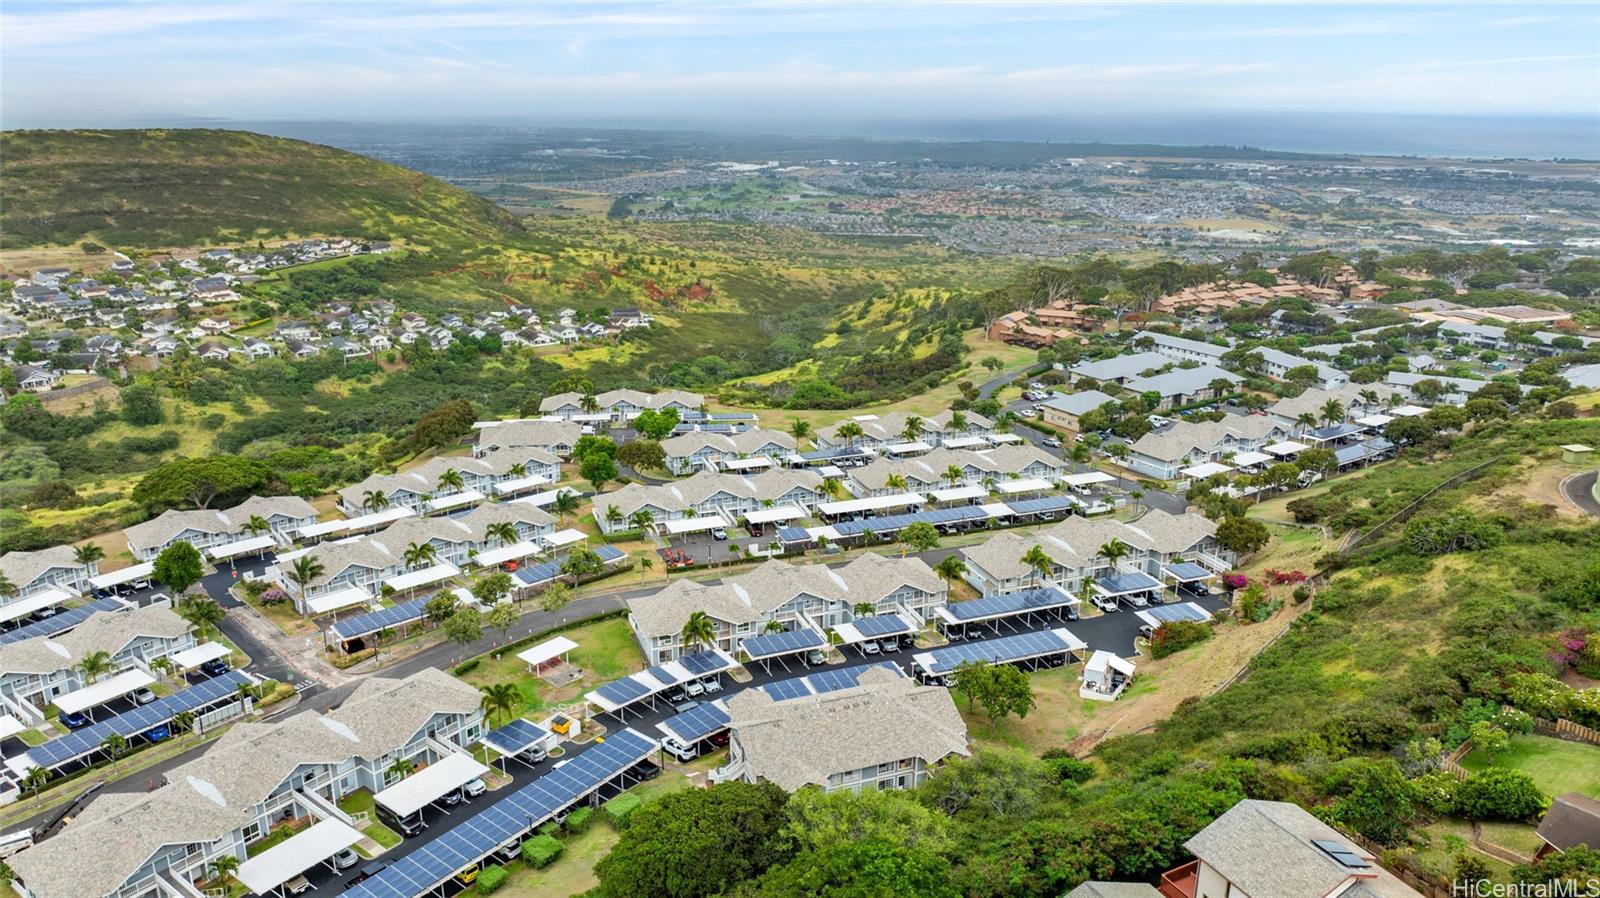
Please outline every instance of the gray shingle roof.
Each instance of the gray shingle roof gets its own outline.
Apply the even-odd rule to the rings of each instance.
[[[40,576],[53,568],[82,568],[76,561],[73,546],[60,545],[41,550],[28,552],[17,551],[0,555],[0,570],[17,590],[21,590]]]
[[[1358,872],[1372,877],[1361,882],[1374,896],[1413,898],[1418,894],[1376,864],[1359,871],[1348,870],[1311,843],[1314,838],[1339,841],[1366,857],[1370,857],[1337,831],[1298,806],[1290,803],[1247,799],[1240,802],[1184,844],[1187,849],[1252,898],[1302,898],[1329,895]]]

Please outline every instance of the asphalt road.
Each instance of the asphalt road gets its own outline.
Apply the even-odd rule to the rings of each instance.
[[[1560,483],[1560,490],[1567,499],[1584,512],[1592,516],[1600,517],[1600,501],[1596,500],[1594,491],[1597,479],[1600,475],[1600,471],[1590,471],[1569,476]]]

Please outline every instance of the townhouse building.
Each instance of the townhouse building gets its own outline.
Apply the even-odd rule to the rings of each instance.
[[[1198,514],[1187,513],[1175,515],[1154,508],[1136,521],[1127,524],[1107,518],[1071,517],[1047,529],[1028,533],[1009,531],[998,533],[985,543],[960,550],[967,569],[964,578],[984,595],[1004,594],[1044,586],[1054,586],[1071,595],[1080,595],[1090,582],[1113,572],[1110,564],[1099,549],[1117,539],[1130,551],[1117,564],[1117,572],[1143,572],[1161,582],[1168,567],[1184,560],[1198,563],[1216,574],[1231,569],[1233,556],[1215,542],[1216,523]],[[1036,546],[1051,560],[1050,570],[1041,572],[1021,560]]]
[[[880,449],[892,445],[920,442],[932,447],[943,447],[953,443],[968,446],[980,444],[984,438],[995,434],[995,421],[971,411],[946,410],[926,417],[898,411],[883,415],[861,415],[825,427],[816,432],[815,443],[820,448],[835,448],[850,446]],[[840,435],[841,429],[851,422],[860,427],[862,434],[853,438]],[[908,440],[908,432],[915,430],[916,438]],[[917,427],[910,427],[913,418]]]
[[[1310,388],[1298,396],[1281,399],[1266,409],[1266,418],[1298,432],[1301,416],[1309,414],[1318,422],[1324,421],[1324,411],[1330,401],[1337,401],[1345,410],[1344,420],[1351,420],[1380,413],[1396,404],[1400,393],[1394,388],[1384,384],[1350,384],[1334,389]]]
[[[1276,380],[1285,380],[1288,371],[1309,366],[1316,370],[1316,380],[1312,382],[1321,389],[1328,390],[1344,387],[1350,383],[1348,374],[1326,363],[1291,354],[1271,347],[1257,347],[1250,351],[1260,356],[1263,362],[1262,371],[1265,375]]]
[[[1063,460],[1030,443],[1004,445],[986,450],[965,450],[937,449],[919,457],[903,459],[878,459],[861,467],[850,469],[846,486],[855,496],[862,498],[911,492],[920,492],[964,486],[991,485],[1007,480],[1036,479],[1053,483],[1065,476],[1066,468]],[[960,478],[952,480],[952,468],[959,469]]]
[[[528,478],[538,478],[551,483],[559,480],[560,458],[548,450],[529,447],[505,447],[488,451],[476,458],[436,457],[409,471],[393,474],[376,474],[338,491],[338,506],[347,516],[353,517],[384,508],[403,507],[423,515],[479,502],[492,493],[494,484]],[[459,488],[445,482],[452,470],[461,479]]]
[[[1097,389],[1092,389],[1070,394],[1056,394],[1038,406],[1040,417],[1045,424],[1076,432],[1081,432],[1080,418],[1086,413],[1099,408],[1111,402],[1116,402],[1115,398]]]
[[[747,637],[763,635],[772,621],[786,629],[822,631],[856,620],[856,607],[870,604],[873,615],[897,614],[919,626],[948,601],[948,585],[918,558],[890,558],[869,552],[834,570],[822,565],[794,565],[774,558],[751,572],[708,585],[683,578],[650,595],[628,600],[629,623],[650,665],[676,660],[683,653],[682,628],[695,611],[706,612],[717,629],[712,645],[733,654]]]
[[[110,657],[111,667],[106,677],[135,668],[149,673],[151,661],[168,657],[197,644],[190,625],[165,605],[152,605],[123,611],[93,615],[68,632],[54,636],[40,636],[0,645],[0,707],[15,708],[15,703],[27,703],[41,720],[44,710],[60,696],[84,688],[88,683],[78,665],[87,657],[102,650]]]
[[[1163,480],[1176,479],[1184,468],[1206,462],[1216,462],[1236,453],[1258,452],[1266,446],[1288,439],[1294,429],[1293,424],[1284,424],[1268,416],[1226,416],[1222,421],[1208,422],[1179,421],[1166,430],[1148,432],[1132,444],[1124,461],[1126,466],[1144,475]]]
[[[544,398],[539,405],[541,414],[569,420],[579,416],[593,414],[606,416],[612,423],[624,423],[636,417],[645,410],[663,411],[670,408],[682,413],[703,408],[706,402],[703,395],[685,391],[673,390],[651,393],[630,389],[619,389],[603,392],[593,397],[596,408],[593,412],[584,410],[585,395],[575,392],[562,393]]]
[[[603,533],[609,534],[638,528],[630,520],[637,511],[649,511],[655,525],[674,520],[720,515],[731,524],[741,515],[763,507],[797,506],[812,512],[825,498],[822,476],[810,470],[775,468],[750,476],[702,471],[680,481],[658,485],[633,483],[595,498],[596,522]]]
[[[275,542],[284,543],[301,527],[315,523],[318,513],[308,501],[296,496],[252,497],[230,509],[168,510],[153,520],[127,527],[124,532],[131,553],[138,561],[152,561],[165,549],[178,542],[188,542],[203,552],[253,539],[268,538]],[[249,526],[255,517],[265,521],[266,529],[256,533]]]
[[[77,561],[74,548],[69,545],[59,545],[36,551],[13,551],[0,556],[0,573],[11,585],[10,592],[0,596],[0,607],[46,593],[53,590],[63,594],[62,600],[82,594],[89,589],[88,579],[99,574],[97,561],[84,566]]]
[[[778,465],[797,448],[796,440],[787,433],[761,428],[752,428],[732,433],[721,433],[697,430],[671,437],[661,442],[666,459],[666,466],[671,473],[681,476],[700,470],[716,471],[724,469],[731,462],[761,458],[767,459],[772,465]]]
[[[570,421],[533,419],[497,422],[487,422],[478,429],[473,450],[474,457],[483,457],[499,450],[538,449],[563,458],[569,458],[582,435],[582,425]]]

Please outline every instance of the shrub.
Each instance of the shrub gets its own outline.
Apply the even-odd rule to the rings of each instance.
[[[1297,605],[1302,604],[1311,597],[1311,589],[1306,584],[1301,584],[1294,589],[1292,593],[1293,600]]]
[[[1042,757],[1047,767],[1055,773],[1059,780],[1082,784],[1093,778],[1097,774],[1094,765],[1077,758],[1064,748],[1053,748],[1045,752]]]
[[[567,831],[573,834],[579,834],[587,831],[592,824],[594,812],[592,808],[585,807],[572,811],[564,824]]]
[[[1206,640],[1211,634],[1211,629],[1207,624],[1195,621],[1167,621],[1156,629],[1151,640],[1151,652],[1153,657],[1159,659]]]
[[[473,658],[457,666],[454,670],[454,674],[458,676],[468,673],[475,669],[479,666],[481,659],[477,658]]]
[[[541,826],[538,830],[539,834],[553,838],[558,838],[562,831],[562,826],[554,821],[549,821]]]
[[[605,803],[602,807],[602,811],[610,823],[619,829],[623,827],[629,817],[643,802],[634,794],[623,794]]]
[[[1542,813],[1546,805],[1545,797],[1527,774],[1520,771],[1497,768],[1489,768],[1470,777],[1459,786],[1456,797],[1456,812],[1469,819],[1479,820],[1498,819],[1513,821],[1528,820]]]
[[[1223,583],[1229,590],[1236,590],[1241,589],[1248,585],[1248,579],[1245,574],[1233,573],[1228,573],[1221,578]]]
[[[476,887],[479,894],[486,895],[496,891],[505,883],[510,873],[501,865],[490,865],[481,871],[476,882]]]
[[[536,869],[544,868],[559,858],[564,849],[563,844],[556,838],[541,833],[525,841],[521,847],[521,856],[530,866]]]

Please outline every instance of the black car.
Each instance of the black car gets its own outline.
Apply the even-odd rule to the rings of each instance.
[[[359,872],[353,877],[345,882],[346,887],[353,887],[374,876],[389,866],[388,862],[375,861],[360,868]]]
[[[202,672],[209,676],[213,677],[222,675],[231,669],[225,660],[221,659],[213,659],[203,663],[200,668]]]

